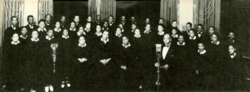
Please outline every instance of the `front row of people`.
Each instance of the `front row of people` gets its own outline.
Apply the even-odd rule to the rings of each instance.
[[[84,36],[79,36],[78,42],[72,42],[71,38],[67,29],[64,29],[61,37],[55,40],[53,30],[48,30],[44,40],[39,39],[40,32],[32,30],[31,37],[25,37],[25,29],[20,35],[16,33],[13,34],[11,43],[4,49],[4,55],[3,70],[8,70],[3,73],[4,83],[10,89],[18,89],[35,91],[44,89],[46,92],[63,89],[80,90],[133,90],[141,89],[150,90],[156,90],[156,84],[157,76],[156,71],[158,67],[161,67],[160,90],[203,90],[207,89],[222,90],[242,89],[244,80],[244,71],[240,53],[238,53],[234,45],[227,45],[227,51],[225,52],[217,38],[217,34],[212,34],[211,37],[212,42],[207,44],[196,41],[191,35],[188,41],[185,40],[183,35],[178,35],[177,39],[168,34],[163,34],[161,56],[160,62],[157,62],[154,46],[150,47],[141,46],[140,30],[135,30],[135,34],[133,38],[123,35],[120,44],[114,47],[114,41],[110,39],[108,31],[104,31],[101,36],[97,38],[96,42],[89,43],[88,37]],[[150,60],[146,60],[145,57],[150,58]],[[151,52],[149,54],[143,52]]]

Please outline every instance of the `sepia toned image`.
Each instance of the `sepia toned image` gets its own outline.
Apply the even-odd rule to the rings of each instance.
[[[60,0],[0,0],[0,92],[67,92],[100,91],[161,91],[235,91],[246,92],[250,91],[250,0],[132,0],[128,1],[118,0],[70,0],[66,1]]]

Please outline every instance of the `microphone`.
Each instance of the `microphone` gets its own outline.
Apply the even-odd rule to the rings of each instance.
[[[156,56],[157,60],[160,60],[161,56],[161,52],[162,44],[156,44]]]

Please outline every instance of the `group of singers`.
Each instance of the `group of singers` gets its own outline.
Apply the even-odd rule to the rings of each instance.
[[[209,30],[204,30],[201,23],[197,27],[193,27],[192,23],[188,22],[185,30],[178,30],[178,21],[172,20],[171,27],[164,25],[164,19],[159,19],[159,23],[151,23],[151,19],[147,18],[142,22],[138,22],[134,16],[128,21],[125,16],[121,16],[116,23],[113,16],[109,16],[107,21],[101,21],[101,16],[97,14],[96,21],[92,21],[91,15],[81,24],[79,15],[75,15],[72,21],[66,22],[66,16],[62,16],[58,21],[52,21],[52,16],[48,13],[44,19],[39,20],[38,25],[35,25],[34,18],[32,15],[27,16],[28,26],[18,27],[18,19],[15,15],[11,17],[11,26],[4,31],[3,48],[3,60],[1,66],[1,72],[3,83],[3,87],[7,90],[12,90],[29,91],[34,92],[38,90],[42,90],[48,92],[67,90],[128,90],[132,91],[141,90],[156,90],[158,85],[160,90],[181,90],[185,91],[190,90],[238,90],[243,89],[245,76],[244,65],[241,54],[238,50],[237,41],[234,32],[229,32],[227,39],[222,39],[213,26],[209,27]],[[159,60],[157,60],[155,44],[162,44],[161,53]],[[159,83],[157,83],[157,73],[160,73]],[[161,72],[156,72],[159,66]]]

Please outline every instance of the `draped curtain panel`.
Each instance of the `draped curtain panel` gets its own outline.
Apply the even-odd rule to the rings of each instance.
[[[179,20],[179,0],[161,0],[161,6],[160,13],[160,17],[164,19],[165,20],[165,24],[167,27],[171,26],[171,22],[174,20],[180,21]]]
[[[116,15],[116,1],[114,0],[89,0],[88,5],[88,14],[93,17],[92,18],[95,22],[96,16],[96,15],[100,15],[101,17],[102,22],[103,20],[107,20],[107,19],[110,15],[114,16],[115,19]]]
[[[16,16],[18,17],[19,25],[19,26],[23,26],[22,21],[26,21],[24,19],[24,0],[4,0],[3,3],[3,16],[2,21],[1,19],[0,22],[1,20],[2,22],[2,28],[1,30],[3,31],[0,31],[1,32],[0,34],[2,34],[1,38],[1,42],[0,45],[2,45],[2,39],[4,35],[4,30],[8,28],[11,24],[11,16]]]
[[[46,14],[49,14],[53,16],[53,0],[39,0],[38,3],[39,4],[38,9],[38,20],[43,19],[44,19]]]
[[[210,25],[211,26],[215,26],[215,30],[219,33],[220,27],[221,5],[221,0],[194,0],[194,14],[193,18],[194,23],[193,23],[196,28],[198,24],[203,24],[205,32],[206,31],[208,31]]]

